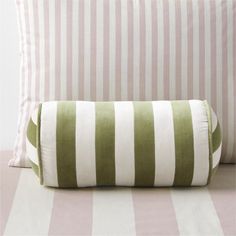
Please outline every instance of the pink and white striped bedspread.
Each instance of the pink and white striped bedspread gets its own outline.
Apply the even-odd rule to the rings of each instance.
[[[12,157],[12,152],[0,152],[0,175],[1,179],[0,183],[1,193],[1,220],[0,231],[1,235],[202,235],[236,235],[236,165],[221,165],[211,185],[205,188],[172,189],[168,188],[143,189],[137,188],[110,188],[70,190],[47,188],[40,186],[37,179],[31,169],[7,168],[7,162]]]

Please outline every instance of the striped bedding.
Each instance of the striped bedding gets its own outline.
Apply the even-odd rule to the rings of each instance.
[[[27,153],[35,173],[39,176],[41,185],[66,188],[97,186],[140,186],[144,187],[157,186],[199,186],[208,184],[220,161],[222,141],[219,123],[215,114],[209,106],[206,101],[194,100],[182,101],[124,102],[53,101],[41,104],[31,117],[27,131]]]
[[[236,162],[236,40],[236,0],[230,0],[66,0],[16,0],[20,33],[22,61],[20,85],[21,83],[18,130],[14,157],[9,164],[13,166],[30,166],[25,154],[26,146],[25,140],[27,124],[31,113],[40,102],[55,100],[84,100],[88,101],[143,100],[207,99],[216,112],[223,131],[223,153],[221,161],[225,163],[231,163]]]
[[[236,185],[235,181],[236,175],[236,165],[220,165],[218,170],[210,185],[208,187],[181,189],[155,188],[151,189],[145,188],[114,188],[98,189],[94,188],[75,190],[68,190],[43,187],[37,184],[38,180],[31,170],[24,168],[7,168],[7,163],[12,156],[12,152],[0,152],[0,187],[1,191],[0,212],[0,235],[39,235],[43,236],[50,235],[62,235],[66,236],[78,235],[82,236],[99,235],[148,235],[152,236],[157,235],[161,236],[166,235],[176,236],[180,235],[184,236],[188,235],[203,236],[231,236],[236,235],[236,228],[235,224],[236,218]]]

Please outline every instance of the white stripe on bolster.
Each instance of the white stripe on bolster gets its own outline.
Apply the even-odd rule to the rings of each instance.
[[[34,124],[37,126],[37,122],[38,124],[37,120],[38,112],[38,108],[36,108],[33,112],[31,116],[31,118]]]
[[[212,168],[215,168],[219,163],[221,155],[222,143],[221,144],[218,148],[213,154],[213,158],[211,159],[213,159],[213,163]]]
[[[38,159],[37,148],[36,148],[29,142],[28,138],[26,138],[26,142],[27,156],[34,164],[38,165]]]
[[[215,113],[211,107],[211,111],[212,123],[212,134],[214,132],[217,126],[218,120],[217,122],[217,117]]]

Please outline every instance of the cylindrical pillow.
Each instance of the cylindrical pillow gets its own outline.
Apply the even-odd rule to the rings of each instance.
[[[57,101],[43,103],[32,115],[27,129],[27,151],[32,167],[40,179],[41,185],[67,188],[96,186],[138,186],[142,187],[159,186],[201,186],[209,183],[212,175],[218,165],[221,153],[221,136],[220,127],[215,114],[206,101],[194,100],[187,101],[115,102]]]

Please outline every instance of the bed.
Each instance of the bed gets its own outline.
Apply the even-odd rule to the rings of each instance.
[[[0,151],[0,157],[1,219],[0,223],[1,235],[208,235],[236,235],[236,166],[228,164],[220,166],[211,184],[207,187],[179,188],[86,188],[74,190],[68,190],[43,187],[38,183],[38,180],[31,169],[27,168],[8,168],[7,164],[12,155],[12,151]]]

